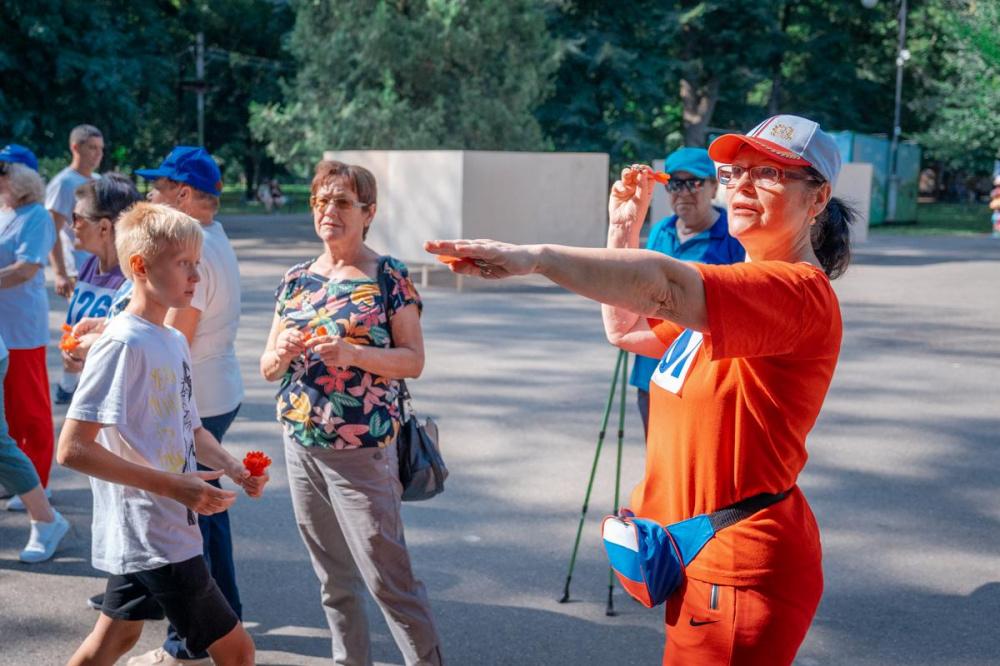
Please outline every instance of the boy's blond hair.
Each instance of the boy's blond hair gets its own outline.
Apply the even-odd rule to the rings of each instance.
[[[134,279],[129,259],[136,255],[140,256],[148,263],[164,251],[194,244],[200,249],[203,241],[203,230],[197,221],[185,214],[165,205],[143,202],[139,202],[122,214],[115,225],[115,244],[121,270],[130,279]]]

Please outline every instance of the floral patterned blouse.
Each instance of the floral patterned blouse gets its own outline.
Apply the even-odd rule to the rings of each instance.
[[[398,380],[379,376],[356,367],[328,370],[316,353],[309,351],[294,358],[282,379],[277,395],[277,416],[288,436],[302,446],[341,449],[368,447],[385,447],[394,441],[401,424],[397,400]],[[330,279],[307,270],[313,262],[308,261],[295,266],[286,273],[276,292],[277,313],[286,326],[295,326],[312,336],[323,326],[327,332],[356,345],[391,347],[385,304],[378,283],[370,278],[346,279]],[[421,301],[404,264],[391,257],[383,266],[388,275],[389,315],[412,303],[422,308]]]

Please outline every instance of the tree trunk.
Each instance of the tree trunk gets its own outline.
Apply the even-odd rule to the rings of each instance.
[[[770,116],[774,116],[780,113],[782,103],[783,87],[782,67],[785,48],[778,48],[775,52],[771,65],[772,81],[772,86],[768,102],[768,112]],[[782,40],[787,40],[787,33],[790,16],[790,4],[787,2],[782,5],[780,20],[780,29]]]
[[[718,97],[719,81],[714,77],[700,84],[693,83],[686,75],[680,79],[680,94],[682,103],[683,135],[685,146],[705,147],[707,133]]]

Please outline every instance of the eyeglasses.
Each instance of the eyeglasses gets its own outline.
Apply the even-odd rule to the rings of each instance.
[[[664,185],[668,192],[673,193],[677,193],[684,191],[692,193],[698,191],[704,185],[705,179],[699,178],[689,178],[685,179],[673,177]]]
[[[367,207],[371,204],[365,203],[357,202],[347,198],[337,198],[331,199],[323,197],[311,196],[310,203],[313,209],[319,212],[325,211],[332,203],[338,211],[348,211],[355,208],[362,209]]]
[[[742,178],[745,173],[749,173],[750,180],[755,186],[768,187],[774,187],[786,180],[800,180],[818,183],[822,181],[804,172],[790,171],[775,166],[757,166],[749,168],[736,165],[726,165],[718,167],[718,179],[721,184],[728,186],[735,186]]]
[[[0,176],[6,176],[8,172],[9,168],[9,163],[4,161],[0,161]]]
[[[80,220],[95,222],[99,220],[99,217],[93,217],[79,214],[74,211],[72,214],[72,223],[75,224]]]

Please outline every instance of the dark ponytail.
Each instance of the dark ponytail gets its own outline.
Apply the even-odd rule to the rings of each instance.
[[[811,240],[813,249],[824,271],[831,280],[838,278],[846,271],[851,259],[850,225],[854,223],[858,216],[857,211],[839,198],[832,197],[822,212],[816,217],[816,221],[811,230]]]

